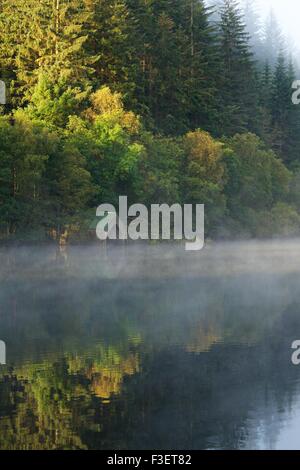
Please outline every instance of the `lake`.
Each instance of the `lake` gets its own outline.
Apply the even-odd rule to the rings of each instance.
[[[291,343],[300,338],[300,240],[208,244],[201,252],[185,252],[183,246],[168,244],[156,245],[102,246],[98,244],[60,248],[53,246],[0,248],[0,339],[6,343],[7,364],[0,366],[0,449],[187,449],[300,449],[300,368],[291,363]]]

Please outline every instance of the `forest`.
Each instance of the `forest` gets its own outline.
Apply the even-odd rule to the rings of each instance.
[[[1,107],[0,126],[0,233],[2,241],[11,240],[35,241],[58,240],[67,231],[69,241],[83,240],[100,203],[116,204],[120,195],[127,195],[130,203],[206,204],[206,235],[219,239],[282,236],[296,236],[300,230],[300,107],[292,103],[292,82],[297,79],[298,65],[273,13],[263,22],[256,13],[255,0],[226,0],[205,2],[201,0],[26,0],[2,0],[0,7],[0,78],[7,86],[7,104]]]

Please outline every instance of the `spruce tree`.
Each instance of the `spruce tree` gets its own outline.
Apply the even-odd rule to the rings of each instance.
[[[261,32],[262,26],[261,28],[260,20],[259,16],[257,12],[257,7],[256,0],[243,0],[242,5],[243,12],[245,20],[246,29],[249,34],[250,38],[249,44],[252,48],[252,52],[257,56],[260,57],[260,52],[262,48]]]
[[[249,36],[246,30],[242,14],[238,7],[238,3],[234,0],[224,0],[223,5],[220,11],[219,34],[220,68],[219,89],[219,109],[220,109],[218,133],[230,135],[247,130],[255,130],[257,126],[257,96],[255,88],[255,69],[252,54],[249,45]]]
[[[86,52],[96,59],[93,61],[94,79],[94,88],[105,85],[122,92],[125,96],[130,105],[132,105],[133,95],[136,85],[134,81],[137,60],[135,51],[136,47],[134,39],[134,17],[130,13],[125,0],[85,0],[86,7],[90,14],[88,38],[86,44]]]
[[[0,8],[0,57],[1,77],[6,83],[9,95],[10,95],[9,106],[6,107],[6,110],[11,110],[11,107],[19,106],[23,93],[24,85],[19,78],[20,62],[20,49],[25,42],[29,30],[32,26],[32,20],[34,17],[34,10],[30,9],[35,7],[32,1],[24,2],[20,0],[13,2],[9,0],[2,0]],[[35,57],[31,50],[27,50],[24,59],[24,65],[29,73],[34,67]]]
[[[286,62],[283,52],[281,52],[278,57],[273,79],[272,88],[272,98],[271,107],[273,131],[274,136],[273,139],[273,147],[280,155],[284,156],[285,142],[286,137],[285,134],[290,110],[291,90],[291,84],[289,83]]]
[[[267,60],[264,65],[258,73],[257,89],[258,93],[259,101],[260,125],[260,128],[258,133],[263,140],[269,145],[272,146],[272,115],[271,111],[272,95],[272,84],[273,76],[271,68]]]
[[[278,57],[277,63],[274,74],[272,86],[272,96],[271,107],[273,130],[273,147],[278,153],[288,164],[299,165],[300,141],[300,108],[292,103],[292,83],[296,79],[292,60],[290,59],[288,65],[283,52],[281,52]]]
[[[71,85],[86,87],[93,71],[92,65],[95,59],[87,53],[85,46],[89,32],[90,13],[84,0],[31,0],[26,1],[16,0],[13,6],[10,0],[4,0],[0,21],[0,26],[4,31],[2,44],[0,50],[0,59],[6,70],[6,74],[11,77],[17,89],[16,104],[29,100],[34,86],[37,82],[39,74],[46,71],[53,80],[63,78]]]
[[[273,70],[276,66],[278,57],[278,53],[280,50],[284,50],[284,38],[273,9],[271,9],[266,19],[263,31],[262,55],[261,58],[264,62],[267,60],[272,68]]]
[[[209,21],[209,13],[203,1],[189,0],[170,0],[146,2],[139,0],[128,0],[129,7],[136,20],[134,41],[139,64],[136,81],[138,85],[137,94],[137,101],[142,112],[148,111],[150,122],[152,118],[155,128],[168,133],[181,133],[192,127],[202,126],[207,127],[213,114],[209,112],[215,95],[215,74],[213,70],[215,66],[214,34]]]

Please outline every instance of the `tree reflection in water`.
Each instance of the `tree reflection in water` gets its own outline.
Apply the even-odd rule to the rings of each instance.
[[[298,370],[290,361],[292,341],[300,335],[300,272],[258,272],[246,270],[238,273],[199,275],[194,271],[187,281],[186,276],[168,276],[141,278],[137,268],[130,277],[120,275],[120,263],[117,277],[76,275],[68,271],[72,257],[78,258],[81,253],[74,252],[67,264],[52,265],[48,258],[42,259],[28,251],[19,270],[20,256],[2,263],[0,310],[1,335],[8,347],[7,366],[0,367],[0,449],[124,449],[275,448],[280,435],[297,411],[299,390]],[[27,260],[33,257],[36,263],[29,267]],[[41,267],[45,276],[37,274]]]

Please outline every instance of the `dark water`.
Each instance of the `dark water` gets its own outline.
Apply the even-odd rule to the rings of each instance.
[[[300,368],[291,364],[291,343],[300,337],[300,241],[286,242],[233,244],[210,246],[200,253],[185,253],[182,247],[171,248],[167,245],[158,247],[109,248],[107,253],[98,247],[75,247],[57,252],[55,247],[1,249],[0,257],[0,337],[7,345],[7,366],[0,366],[0,449],[247,449],[300,448]]]

